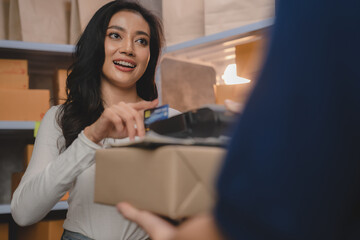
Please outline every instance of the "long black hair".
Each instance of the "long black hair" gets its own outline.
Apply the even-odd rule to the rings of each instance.
[[[78,42],[73,56],[75,60],[68,70],[69,74],[66,82],[67,100],[61,107],[57,118],[65,139],[65,148],[71,145],[78,135],[85,127],[90,125],[98,119],[104,110],[103,101],[101,95],[100,82],[105,55],[104,44],[106,32],[110,20],[115,13],[124,10],[132,11],[141,14],[150,27],[150,59],[147,68],[141,78],[137,81],[136,86],[137,93],[142,99],[150,101],[157,98],[158,94],[155,82],[155,74],[156,68],[163,44],[163,29],[160,20],[152,13],[137,3],[133,1],[116,0],[106,4],[96,12],[89,22]]]

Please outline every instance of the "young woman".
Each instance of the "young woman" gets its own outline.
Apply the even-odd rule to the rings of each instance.
[[[114,207],[95,204],[93,200],[94,190],[94,173],[95,169],[94,158],[95,150],[118,141],[128,141],[145,135],[142,110],[155,107],[158,103],[156,86],[154,80],[155,70],[162,45],[163,36],[161,24],[154,15],[136,3],[123,1],[115,1],[107,4],[98,10],[88,24],[77,45],[73,64],[67,80],[68,99],[63,105],[52,107],[45,116],[39,129],[30,163],[12,199],[11,206],[13,218],[20,226],[29,225],[40,221],[68,190],[70,194],[68,201],[69,206],[62,239],[147,239],[146,233],[134,223],[127,220],[116,212]],[[170,116],[177,112],[171,109]]]

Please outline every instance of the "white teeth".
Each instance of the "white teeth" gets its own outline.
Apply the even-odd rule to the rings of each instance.
[[[136,66],[128,62],[124,61],[115,61],[113,62],[117,65],[121,65],[122,66],[134,68]]]

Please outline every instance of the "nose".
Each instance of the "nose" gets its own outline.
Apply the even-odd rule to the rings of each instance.
[[[121,42],[123,43],[120,50],[120,53],[124,54],[128,56],[135,56],[134,49],[133,41],[130,39],[125,39]]]

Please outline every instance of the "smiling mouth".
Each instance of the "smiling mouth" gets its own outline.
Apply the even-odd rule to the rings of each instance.
[[[130,68],[134,68],[137,66],[135,65],[125,61],[113,61],[114,64],[120,66]]]

